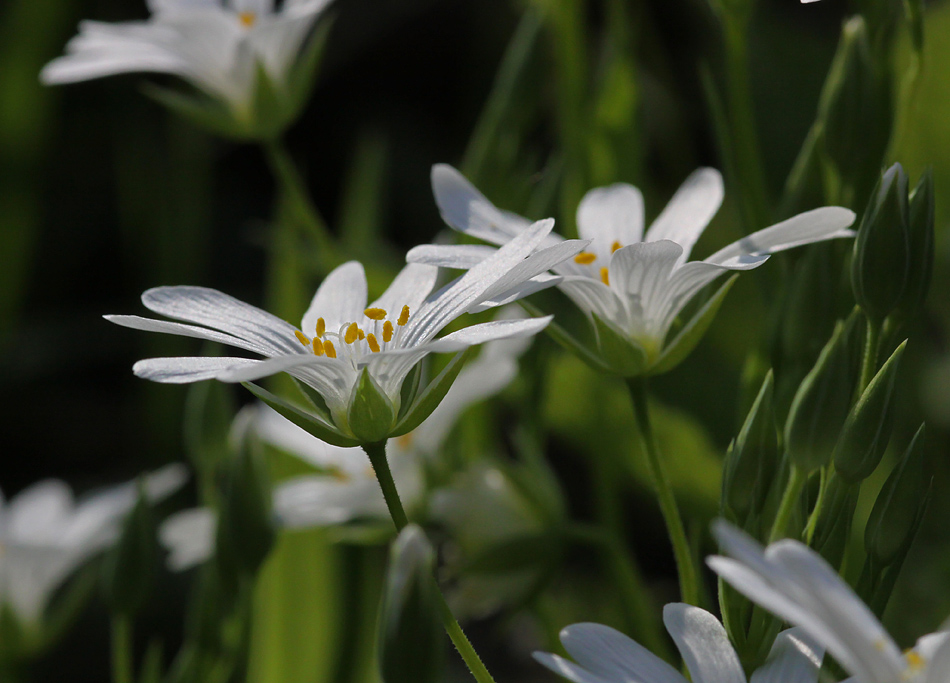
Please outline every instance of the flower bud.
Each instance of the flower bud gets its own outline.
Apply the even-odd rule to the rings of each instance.
[[[359,379],[354,387],[347,414],[348,426],[355,437],[364,443],[377,443],[385,440],[392,432],[396,416],[396,408],[365,368],[361,370]]]
[[[906,340],[895,351],[871,381],[860,398],[850,411],[835,448],[834,460],[836,472],[846,481],[856,484],[870,475],[880,462],[890,438],[894,415],[893,400],[894,388],[902,356],[906,345]]]
[[[839,477],[832,476],[827,484],[828,488],[822,510],[816,526],[812,542],[812,546],[834,567],[840,567],[850,537],[854,514],[858,501],[859,487],[847,483]]]
[[[106,556],[102,571],[102,586],[105,601],[112,613],[130,617],[138,613],[144,605],[151,591],[159,551],[156,535],[156,522],[146,494],[140,484],[138,500],[125,519],[118,542]]]
[[[852,315],[846,323],[838,323],[831,338],[824,347],[815,365],[800,384],[792,401],[784,431],[786,450],[791,462],[805,473],[809,473],[829,462],[842,425],[849,411],[854,382],[854,365],[850,348],[857,317]]]
[[[908,239],[908,272],[905,287],[897,304],[897,314],[904,318],[912,317],[923,305],[929,290],[934,262],[934,225],[935,221],[934,188],[932,168],[928,168],[921,177],[911,195],[909,202]]]
[[[855,239],[851,271],[852,285],[856,301],[867,316],[878,324],[897,307],[908,284],[909,271],[908,234],[909,215],[907,197],[907,177],[900,164],[894,164],[885,172],[871,196]]]
[[[921,425],[901,459],[889,475],[876,500],[868,520],[865,531],[865,547],[870,557],[881,567],[889,566],[898,556],[901,550],[910,539],[916,524],[920,502],[924,498],[927,487],[923,456],[924,426]]]
[[[732,521],[741,525],[750,513],[758,513],[762,511],[779,462],[778,443],[773,406],[774,383],[773,374],[769,371],[754,403],[736,439],[728,451],[724,466],[721,503],[723,514]]]
[[[434,577],[435,554],[422,529],[412,523],[404,528],[392,545],[380,620],[379,661],[382,678],[387,683],[435,683],[442,679],[442,663],[446,644],[439,615],[439,599]]]

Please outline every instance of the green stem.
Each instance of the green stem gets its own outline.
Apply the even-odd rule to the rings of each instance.
[[[670,481],[662,463],[658,445],[652,428],[647,401],[646,378],[629,378],[628,383],[635,415],[644,445],[651,476],[673,549],[678,571],[682,601],[692,605],[699,605],[699,596],[698,573],[695,567],[683,524],[675,499]]]
[[[860,380],[857,390],[857,397],[861,396],[873,378],[877,370],[877,360],[879,352],[882,324],[869,318],[867,320],[867,331]]]
[[[132,655],[132,624],[128,615],[114,614],[111,621],[111,654],[112,676],[113,683],[133,683],[134,677]]]
[[[452,613],[434,575],[439,610],[444,628],[475,679],[480,683],[494,683],[494,680],[481,660]],[[385,453],[386,442],[361,445],[369,458],[383,493],[388,508],[398,533],[409,523],[397,491],[393,477]]]
[[[769,542],[771,543],[784,538],[802,490],[807,479],[807,475],[799,468],[794,463],[791,467],[789,480],[785,490],[770,533]]]
[[[804,534],[805,543],[810,546],[817,528],[817,524],[824,506],[825,500],[831,487],[832,480],[835,475],[833,470],[828,467],[822,468],[820,475],[820,485],[817,500],[807,522]]]

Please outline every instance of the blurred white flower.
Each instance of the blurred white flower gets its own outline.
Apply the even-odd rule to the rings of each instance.
[[[136,482],[130,482],[103,490],[77,502],[68,486],[60,480],[45,480],[32,485],[5,503],[0,493],[0,602],[10,606],[19,619],[26,624],[35,625],[40,621],[47,604],[54,591],[84,562],[113,543],[120,533],[122,520],[135,504],[138,495]],[[146,494],[153,502],[165,498],[182,486],[187,477],[185,468],[180,465],[170,465],[144,476],[143,481]]]
[[[710,567],[739,592],[782,619],[800,628],[811,637],[823,643],[828,651],[853,677],[853,683],[947,683],[950,679],[950,632],[935,633],[920,639],[915,648],[903,653],[870,610],[827,562],[811,549],[796,541],[788,539],[771,544],[764,549],[747,535],[727,523],[718,521],[713,529],[722,549],[730,557],[712,556],[707,561]]]
[[[853,211],[838,206],[812,210],[746,236],[701,261],[688,261],[691,250],[723,200],[723,183],[718,171],[706,167],[692,173],[644,235],[644,207],[639,189],[620,183],[587,192],[577,209],[577,223],[580,237],[590,242],[585,251],[551,269],[563,277],[558,287],[589,316],[595,316],[636,349],[637,361],[616,370],[625,375],[665,371],[674,363],[672,351],[689,336],[691,325],[687,323],[674,340],[667,338],[675,319],[694,296],[724,272],[748,270],[762,265],[773,253],[818,241],[852,236]],[[444,221],[452,228],[496,245],[507,244],[531,224],[526,218],[496,208],[454,168],[440,163],[432,168],[433,191]],[[491,247],[475,245],[424,245],[409,251],[408,261],[454,268],[470,268],[492,253]],[[562,238],[552,233],[540,245],[551,248]]]
[[[535,658],[547,668],[576,683],[687,683],[687,679],[678,671],[632,639],[610,627],[594,623],[579,623],[564,628],[559,636],[563,645],[575,662],[550,653],[535,653]],[[665,605],[663,613],[664,624],[682,656],[693,683],[746,683],[746,678],[738,657],[723,627],[716,617],[700,608],[679,603]],[[750,683],[816,683],[823,656],[822,648],[799,629],[793,628],[780,633],[774,643],[767,661],[751,675]]]
[[[225,102],[235,111],[248,112],[257,96],[259,70],[263,71],[277,89],[285,87],[313,25],[330,0],[284,0],[278,9],[274,0],[148,0],[150,20],[113,24],[83,20],[78,33],[66,46],[66,54],[50,62],[41,72],[41,80],[47,84],[72,83],[123,73],[142,72],[166,73],[181,77],[209,95]]]

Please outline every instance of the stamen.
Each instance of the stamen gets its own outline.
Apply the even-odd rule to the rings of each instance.
[[[404,305],[402,309],[399,317],[397,320],[397,325],[402,326],[406,325],[408,321],[410,314],[410,310],[408,305]]]
[[[345,332],[344,339],[345,344],[352,344],[357,340],[359,336],[358,327],[356,323],[350,323]]]
[[[588,252],[579,252],[574,258],[575,263],[585,265],[593,263],[597,258],[595,254]]]
[[[364,340],[366,335],[365,334],[364,330],[362,328],[358,328],[357,330],[359,339]]]
[[[377,321],[385,319],[387,315],[387,313],[384,309],[375,307],[371,307],[364,310],[364,315],[369,318]]]
[[[380,346],[374,334],[370,333],[366,337],[367,344],[369,345],[371,352],[376,353],[380,352]]]
[[[333,344],[329,339],[324,342],[324,349],[325,353],[328,358],[337,358],[337,354],[335,348]]]
[[[299,342],[304,346],[310,346],[310,339],[304,334],[300,330],[295,330],[294,333]]]
[[[615,240],[612,244],[611,249],[611,253],[613,253],[622,248],[622,244],[618,241]]]
[[[312,341],[312,345],[313,353],[317,356],[323,356],[325,352],[325,344],[320,339],[315,337]],[[331,342],[327,342],[328,345]]]
[[[909,668],[913,671],[919,671],[924,668],[926,663],[923,657],[915,651],[912,650],[905,653],[905,655]]]
[[[253,26],[256,22],[257,17],[255,12],[242,12],[238,15],[241,23],[245,28],[249,28]]]
[[[326,328],[326,323],[323,317],[319,317],[316,324],[316,332],[317,336],[322,338],[324,336]]]
[[[394,334],[394,330],[393,323],[387,319],[383,326],[383,340],[386,344],[392,340]]]
[[[600,267],[600,276],[601,280],[604,284],[609,286],[609,267]]]

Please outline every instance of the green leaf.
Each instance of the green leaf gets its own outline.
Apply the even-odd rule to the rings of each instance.
[[[589,345],[585,344],[569,333],[562,327],[552,320],[544,330],[552,339],[566,350],[575,355],[593,369],[606,374],[613,374],[611,368],[597,355],[590,350]],[[526,312],[535,317],[542,317],[546,315],[542,310],[524,299],[517,302]]]
[[[649,375],[656,375],[664,373],[676,367],[695,347],[704,335],[718,312],[721,305],[739,275],[735,274],[727,280],[690,320],[680,331],[671,343],[667,345],[656,362],[649,370]]]
[[[161,683],[162,679],[163,657],[163,645],[161,641],[157,639],[153,639],[149,643],[148,647],[143,658],[139,679],[139,683]]]
[[[620,330],[610,322],[602,319],[596,314],[592,314],[593,321],[600,353],[609,368],[611,373],[625,377],[634,377],[643,375],[648,365],[648,357],[646,351],[629,336]]]
[[[317,416],[308,413],[304,410],[287,402],[261,387],[250,382],[245,382],[241,384],[258,398],[284,417],[314,436],[330,444],[342,447],[350,447],[360,445],[358,440],[344,434],[336,427],[320,420]]]
[[[395,406],[382,390],[367,369],[363,367],[351,396],[347,413],[348,427],[361,443],[376,443],[384,441],[391,434],[396,416]]]
[[[464,364],[476,351],[476,347],[472,347],[456,354],[436,378],[429,383],[389,435],[391,437],[397,437],[409,433],[421,424],[435,409],[439,405],[460,372]]]
[[[125,518],[119,540],[106,556],[102,571],[102,584],[105,601],[112,613],[132,617],[136,616],[145,604],[151,592],[154,576],[154,569],[159,557],[156,522],[150,505],[140,485],[138,499],[135,506]]]

